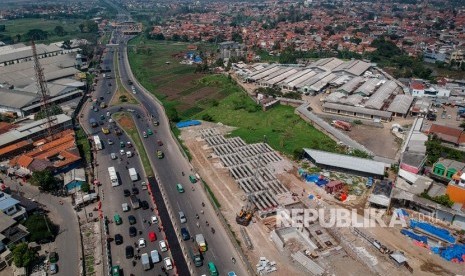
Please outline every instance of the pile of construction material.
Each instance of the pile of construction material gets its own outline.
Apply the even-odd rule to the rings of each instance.
[[[257,270],[257,274],[260,275],[264,275],[277,271],[276,264],[277,263],[273,261],[271,262],[264,257],[260,257],[260,259],[257,265],[256,264]]]

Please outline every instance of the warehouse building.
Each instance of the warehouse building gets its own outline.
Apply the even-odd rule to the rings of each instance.
[[[304,148],[305,153],[305,157],[309,159],[313,163],[317,166],[322,168],[331,170],[344,172],[357,175],[369,177],[379,178],[383,178],[386,166],[384,163],[368,159],[345,155],[310,149]]]
[[[323,104],[323,111],[329,113],[347,116],[359,118],[359,119],[376,120],[387,122],[392,119],[392,112],[370,109],[358,106],[353,106],[341,104],[329,103],[328,102]]]

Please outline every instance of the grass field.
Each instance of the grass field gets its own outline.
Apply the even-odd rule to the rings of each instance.
[[[118,112],[113,115],[113,117],[118,123],[121,127],[129,136],[133,141],[141,159],[146,176],[149,177],[154,175],[146,152],[143,146],[141,138],[138,132],[134,122],[131,116],[124,112]]]
[[[162,101],[168,114],[171,107],[175,108],[179,115],[180,119],[208,119],[228,125],[238,127],[231,136],[239,136],[249,143],[260,142],[266,137],[269,144],[275,149],[284,153],[292,155],[295,151],[306,147],[330,151],[339,151],[336,143],[324,134],[302,120],[294,112],[294,108],[289,106],[278,106],[265,112],[250,99],[236,83],[225,75],[207,75],[194,73],[195,67],[181,64],[183,53],[187,51],[187,44],[182,43],[147,41],[138,37],[131,42],[132,47],[129,51],[129,56],[131,67],[137,79],[150,91]]]
[[[240,137],[248,143],[263,142],[265,135],[267,141],[275,150],[291,155],[296,151],[306,147],[334,152],[338,150],[337,144],[328,137],[301,119],[298,115],[294,114],[294,107],[281,105],[264,112],[246,95],[242,93],[234,93],[223,100],[216,106],[214,106],[194,116],[196,119],[201,119],[206,115],[211,116],[214,121],[228,125],[239,127],[231,133],[231,135]]]
[[[61,41],[71,39],[77,36],[84,38],[90,34],[81,34],[80,31],[79,26],[84,20],[80,19],[62,20],[50,20],[30,18],[24,19],[19,19],[4,21],[0,22],[0,25],[5,25],[6,28],[4,32],[0,32],[1,35],[7,36],[11,36],[16,43],[18,33],[21,37],[21,41],[24,42],[26,33],[32,29],[40,29],[44,31],[47,31],[49,35],[47,40],[39,41],[40,42],[47,43],[57,41]],[[54,33],[55,26],[62,26],[67,33],[65,36],[59,36]]]

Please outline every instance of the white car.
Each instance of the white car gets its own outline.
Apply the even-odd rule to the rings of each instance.
[[[138,241],[138,248],[142,248],[146,247],[146,242],[144,238],[140,238]]]
[[[158,223],[158,219],[157,216],[153,215],[151,217],[151,223],[154,224]]]
[[[128,203],[124,203],[123,202],[122,207],[123,212],[125,212],[129,211],[129,207]]]
[[[121,156],[122,155],[126,154],[125,153],[125,152],[122,148],[120,151]]]
[[[112,152],[111,155],[111,159],[113,160],[117,159],[116,154]]]
[[[131,151],[127,151],[126,154],[126,156],[129,157],[127,158],[132,157],[132,152]]]
[[[166,240],[160,240],[159,243],[160,249],[163,253],[164,252],[168,250],[167,245],[165,241]]]
[[[108,144],[111,145],[114,143],[111,139],[108,139]]]
[[[172,262],[170,258],[171,257],[167,257],[165,258],[164,259],[164,265],[166,270],[169,270],[173,269]]]

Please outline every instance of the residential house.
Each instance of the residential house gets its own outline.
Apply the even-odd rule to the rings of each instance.
[[[2,192],[0,192],[0,211],[16,220],[21,220],[27,217],[27,213],[25,208],[20,205],[18,200],[15,199],[10,195],[6,193]]]
[[[368,200],[371,206],[385,208],[389,207],[393,186],[394,186],[391,180],[385,179],[387,180],[382,180],[375,185],[372,192],[369,197]]]
[[[446,143],[449,143],[453,145],[462,147],[465,146],[465,135],[462,129],[439,124],[433,123],[427,131],[426,129],[426,134],[434,134],[442,141]]]
[[[11,217],[1,212],[0,213],[0,270],[11,264],[13,256],[9,248],[12,245],[22,242],[26,241],[26,238],[29,234],[26,227],[22,225],[17,221]]]
[[[449,159],[440,158],[437,162],[434,163],[432,167],[432,171],[430,173],[431,177],[433,177],[442,181],[446,181],[447,182],[451,181],[454,175],[458,172],[463,172],[465,169],[465,163],[464,163]]]
[[[64,181],[64,186],[68,193],[73,192],[80,190],[82,184],[86,182],[85,171],[83,168],[76,168],[78,169],[73,169],[69,171],[63,175]]]

